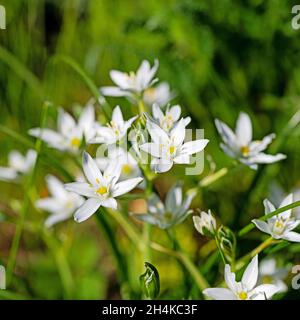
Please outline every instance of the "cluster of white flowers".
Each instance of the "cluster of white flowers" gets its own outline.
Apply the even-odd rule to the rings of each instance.
[[[85,180],[65,184],[55,177],[48,174],[46,180],[50,196],[36,201],[36,207],[49,212],[50,216],[45,220],[45,226],[49,227],[74,215],[75,221],[82,222],[88,219],[101,207],[117,210],[118,204],[116,198],[130,192],[138,186],[143,188],[148,182],[144,173],[145,167],[140,163],[142,156],[151,155],[150,169],[156,174],[170,171],[174,164],[190,164],[192,155],[203,151],[210,140],[204,139],[186,141],[186,129],[191,121],[191,117],[182,117],[181,107],[169,103],[175,96],[166,82],[156,84],[158,80],[155,76],[158,69],[157,59],[152,67],[148,61],[143,61],[136,73],[132,72],[128,73],[112,70],[109,75],[116,86],[101,87],[100,91],[104,96],[126,97],[133,103],[144,106],[138,110],[142,113],[125,120],[120,105],[114,108],[109,122],[103,125],[98,122],[93,104],[89,103],[83,109],[78,121],[60,107],[57,122],[57,131],[49,128],[34,128],[29,130],[29,134],[44,141],[49,147],[62,151],[72,153],[74,157],[82,153],[82,165]],[[246,269],[240,282],[236,282],[235,275],[227,263],[225,267],[225,282],[229,288],[208,288],[203,293],[213,299],[236,300],[270,299],[276,292],[285,290],[283,280],[276,275],[274,260],[272,265],[261,265],[261,284],[257,286],[258,278],[258,257],[255,256]],[[227,155],[254,169],[260,164],[274,163],[287,157],[282,154],[270,155],[263,152],[276,136],[271,133],[259,141],[252,139],[252,124],[249,116],[242,112],[238,118],[235,133],[221,120],[215,119],[216,127],[223,141],[221,147]],[[133,214],[137,219],[164,229],[169,228],[181,222],[191,213],[190,206],[196,193],[194,189],[188,190],[184,199],[182,187],[178,182],[168,191],[164,203],[153,190],[148,200],[148,212],[144,214]],[[253,223],[262,231],[277,239],[300,242],[300,234],[293,231],[300,223],[300,219],[292,215],[292,210],[287,210],[264,221],[255,219]],[[13,180],[32,169],[36,161],[36,152],[30,149],[25,157],[15,151],[9,154],[9,167],[0,167],[0,179]],[[200,234],[217,238],[218,230],[216,220],[209,209],[208,213],[200,210],[200,215],[193,217],[194,226]],[[151,138],[151,142],[145,141],[132,143],[134,154],[127,150],[127,134],[134,131],[136,125],[145,129]],[[99,144],[107,148],[108,155],[101,154],[94,158],[84,150],[88,144]],[[264,200],[265,214],[275,211],[274,205],[270,201]],[[280,208],[294,202],[292,193],[282,201]],[[264,284],[263,279],[267,276],[273,276],[273,284]],[[152,114],[146,113],[146,106],[152,110]]]

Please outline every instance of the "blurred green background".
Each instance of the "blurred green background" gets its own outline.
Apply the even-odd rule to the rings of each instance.
[[[227,0],[196,1],[188,0],[143,1],[127,0],[47,0],[1,0],[7,12],[7,29],[0,32],[0,124],[26,136],[27,130],[40,124],[42,105],[45,100],[51,101],[55,107],[51,108],[47,126],[54,126],[56,117],[55,106],[63,106],[70,111],[74,104],[85,104],[92,94],[76,71],[56,57],[63,55],[72,57],[98,87],[111,84],[109,73],[110,69],[136,70],[143,58],[152,61],[158,57],[160,64],[158,78],[169,83],[177,95],[173,102],[182,105],[185,115],[192,115],[192,128],[205,128],[205,137],[211,140],[205,152],[211,157],[202,176],[185,178],[186,188],[191,187],[210,171],[210,165],[220,168],[231,165],[231,161],[219,148],[220,139],[215,129],[213,119],[217,117],[234,127],[239,111],[243,110],[250,114],[254,124],[254,138],[258,139],[271,132],[277,133],[278,138],[269,149],[272,154],[279,151],[288,155],[284,162],[261,168],[256,172],[242,166],[233,167],[225,177],[208,188],[202,189],[192,207],[211,208],[224,224],[236,227],[242,226],[263,213],[262,200],[270,194],[272,185],[277,184],[287,193],[300,185],[300,129],[289,122],[300,108],[300,32],[291,28],[291,9],[294,2],[285,0],[264,1],[260,0],[231,1]],[[45,234],[40,229],[46,216],[29,203],[30,210],[25,223],[17,258],[16,273],[10,289],[26,297],[46,299],[57,298],[96,299],[128,297],[138,297],[138,277],[143,271],[143,261],[123,232],[112,220],[107,219],[114,229],[117,242],[125,259],[135,266],[129,273],[132,292],[119,283],[114,262],[105,238],[99,231],[96,218],[79,225],[71,221],[59,225]],[[6,264],[20,209],[23,205],[24,189],[18,185],[0,181],[0,263]],[[217,266],[207,273],[205,241],[195,232],[190,219],[175,229],[183,248],[195,259],[209,281],[213,282],[223,270]],[[161,275],[163,298],[181,298],[180,288],[184,276],[175,260],[155,252],[153,259]],[[65,179],[53,166],[42,162],[37,171],[35,187],[32,191],[32,199],[46,194],[44,175],[49,172]],[[26,150],[25,146],[0,132],[0,164],[5,166],[10,149]],[[155,182],[163,197],[171,184],[182,177],[182,170],[176,169],[162,176]],[[255,233],[238,243],[238,254],[242,255],[259,243],[261,234]],[[299,246],[291,245],[284,253],[285,262],[300,262]],[[130,115],[129,103],[123,99],[110,98],[110,105],[120,104],[124,113]],[[153,228],[153,236],[161,243],[168,243],[165,234]],[[68,166],[68,157],[54,152],[56,159]],[[235,221],[240,213],[242,221]]]

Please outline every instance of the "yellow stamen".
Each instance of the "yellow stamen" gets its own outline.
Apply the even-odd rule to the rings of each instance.
[[[103,195],[107,193],[107,188],[105,186],[101,186],[103,187],[98,188],[96,192],[100,195]]]
[[[96,183],[99,184],[100,184],[100,181],[97,177],[96,179]]]
[[[248,297],[247,293],[244,291],[240,291],[242,292],[238,293],[238,298],[241,300],[246,300]]]
[[[130,165],[128,164],[124,164],[122,167],[122,173],[126,175],[130,174],[132,171],[132,169]]]
[[[70,142],[72,147],[78,148],[80,146],[81,142],[81,140],[76,137],[74,137],[70,140],[72,141]]]
[[[170,146],[169,151],[171,155],[174,154],[175,150],[175,147],[174,146]]]
[[[250,152],[250,150],[248,146],[242,146],[240,149],[240,150],[243,155],[244,156],[248,156]]]

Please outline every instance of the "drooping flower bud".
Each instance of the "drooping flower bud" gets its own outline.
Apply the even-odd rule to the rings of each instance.
[[[215,235],[216,229],[216,220],[211,213],[210,209],[209,211],[208,209],[208,213],[204,212],[205,211],[200,212],[199,216],[194,216],[193,219],[194,225],[197,231],[201,234],[207,236],[212,237]]]
[[[224,226],[220,226],[220,227],[217,234],[218,240],[220,244],[220,248],[222,251],[224,255],[227,262],[231,264],[234,260],[235,259],[236,243],[236,238],[234,234],[228,227]]]

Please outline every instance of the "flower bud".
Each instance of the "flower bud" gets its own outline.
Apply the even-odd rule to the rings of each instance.
[[[227,262],[231,264],[234,260],[235,259],[236,243],[236,239],[234,234],[228,227],[222,226],[218,229],[218,235],[217,233],[219,244],[220,242],[220,248],[222,251],[227,261]]]
[[[208,209],[208,213],[204,212],[205,211],[200,212],[199,216],[194,216],[193,219],[194,225],[196,229],[200,234],[211,237],[214,236],[214,235],[216,231],[216,220],[211,213],[210,209],[209,211]]]
[[[159,295],[160,289],[160,283],[159,274],[156,268],[151,264],[147,262],[145,262],[145,266],[146,270],[145,273],[140,276],[140,286],[141,284],[142,291],[146,298],[150,299],[154,299]]]

